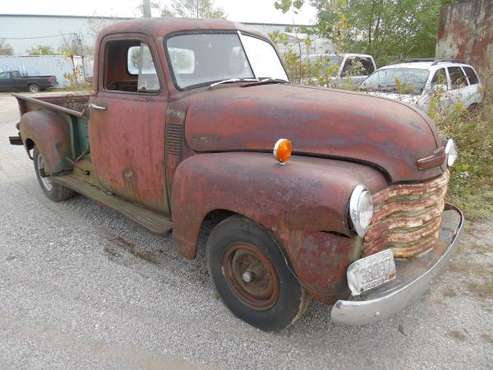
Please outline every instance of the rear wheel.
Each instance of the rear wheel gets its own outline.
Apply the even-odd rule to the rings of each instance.
[[[291,271],[283,254],[270,235],[251,220],[238,216],[233,216],[219,223],[213,230],[207,242],[207,259],[210,276],[223,302],[237,317],[262,330],[269,331],[283,329],[298,319],[304,312],[309,302],[308,296]]]
[[[41,90],[40,89],[39,85],[38,85],[34,83],[33,84],[29,84],[28,87],[29,92],[33,93],[37,93]]]
[[[75,194],[72,190],[55,183],[49,176],[46,176],[45,169],[45,164],[42,156],[39,152],[36,146],[33,151],[33,159],[36,176],[41,187],[45,195],[50,199],[56,202],[64,201],[72,197]]]

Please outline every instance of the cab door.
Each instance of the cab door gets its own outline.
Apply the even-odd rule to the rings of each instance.
[[[12,78],[11,77],[11,73],[9,72],[1,72],[0,75],[0,91],[12,91],[14,88],[14,82]]]
[[[165,114],[167,106],[167,98],[159,63],[151,41],[140,35],[131,36],[127,34],[120,37],[114,36],[103,40],[99,54],[98,92],[90,100],[91,112],[89,126],[89,133],[92,163],[101,186],[110,192],[127,200],[137,203],[165,214],[169,214],[165,186]]]

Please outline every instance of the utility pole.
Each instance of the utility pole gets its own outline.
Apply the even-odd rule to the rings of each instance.
[[[149,18],[151,17],[151,13],[150,0],[143,0],[143,16],[147,18]]]

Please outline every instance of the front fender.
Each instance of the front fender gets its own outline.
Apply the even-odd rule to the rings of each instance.
[[[70,170],[72,167],[69,161],[65,158],[71,158],[71,151],[69,125],[65,118],[61,115],[47,110],[39,110],[26,113],[22,115],[19,125],[20,134],[26,150],[31,149],[30,142],[34,143],[43,157],[45,164],[45,172],[48,174],[55,174],[65,170]]]
[[[202,222],[208,213],[215,210],[226,210],[248,217],[271,232],[281,245],[299,278],[320,294],[328,289],[329,279],[333,279],[335,270],[344,272],[351,259],[352,235],[347,220],[347,204],[352,191],[357,184],[363,183],[374,193],[386,186],[385,177],[373,168],[358,164],[335,160],[295,156],[284,166],[276,162],[270,154],[245,152],[230,153],[215,153],[195,155],[179,164],[173,180],[171,203],[175,237],[181,254],[192,259],[197,253],[197,240]]]

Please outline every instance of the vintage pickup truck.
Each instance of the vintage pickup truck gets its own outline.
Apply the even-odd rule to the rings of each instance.
[[[115,209],[157,234],[172,233],[181,255],[190,260],[204,247],[209,273],[221,299],[236,316],[263,330],[280,330],[301,316],[311,299],[333,305],[330,314],[334,322],[360,325],[391,315],[422,294],[435,273],[445,264],[454,249],[463,224],[462,212],[445,202],[449,170],[457,156],[454,141],[442,139],[431,120],[422,112],[404,104],[359,93],[291,85],[273,44],[265,37],[239,25],[225,21],[174,19],[146,20],[119,23],[103,30],[97,39],[93,95],[17,97],[22,115],[18,125],[19,135],[9,138],[12,144],[23,145],[34,162],[34,168],[43,192],[54,201],[64,201],[77,192]]]

